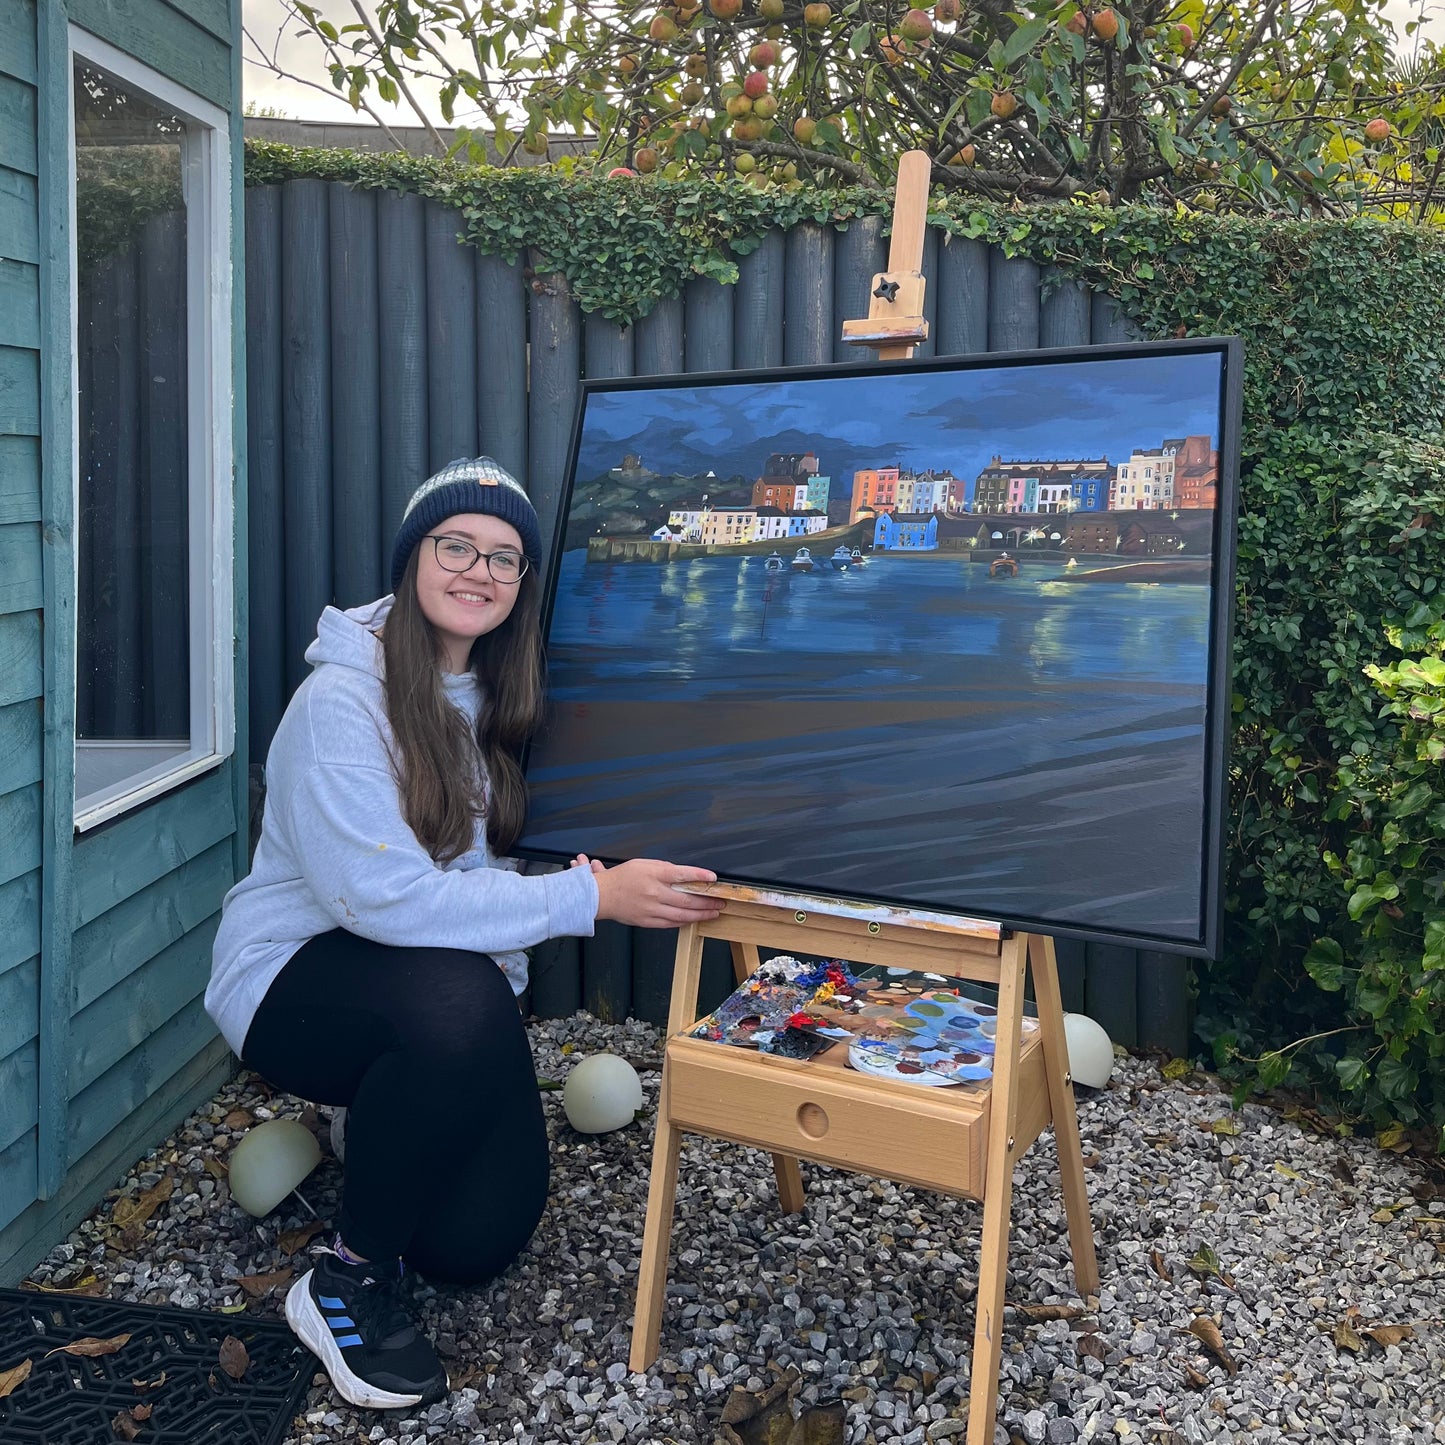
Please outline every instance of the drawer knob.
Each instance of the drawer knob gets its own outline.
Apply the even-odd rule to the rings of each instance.
[[[797,1110],[797,1119],[799,1127],[804,1134],[813,1139],[820,1139],[825,1136],[829,1128],[829,1120],[824,1108],[813,1102],[806,1102]]]

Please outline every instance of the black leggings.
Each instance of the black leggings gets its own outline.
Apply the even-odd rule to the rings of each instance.
[[[548,1147],[538,1087],[523,1023],[508,981],[489,956],[457,950],[386,947],[339,930],[309,940],[288,962],[263,999],[245,1040],[242,1061],[277,1087],[317,1103],[347,1106],[343,1201],[339,1229],[346,1246],[366,1258],[403,1258],[428,1277],[474,1285],[495,1277],[522,1251],[542,1215],[548,1188]]]

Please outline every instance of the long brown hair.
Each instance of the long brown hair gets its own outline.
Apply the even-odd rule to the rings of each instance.
[[[382,632],[385,704],[394,739],[391,760],[404,820],[439,865],[454,861],[473,846],[477,818],[485,816],[488,842],[494,854],[504,854],[521,834],[526,808],[526,789],[520,762],[523,746],[543,718],[544,678],[539,622],[540,590],[536,572],[530,568],[518,582],[518,597],[506,621],[474,643],[469,661],[483,698],[475,735],[464,716],[447,701],[441,679],[442,645],[422,610],[416,588],[419,548],[414,548]]]

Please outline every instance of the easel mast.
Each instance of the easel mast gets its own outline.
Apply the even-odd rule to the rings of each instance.
[[[1014,1164],[1046,1127],[1054,1127],[1077,1287],[1086,1295],[1098,1290],[1098,1272],[1068,1060],[1053,939],[1011,932],[995,924],[719,883],[696,888],[722,901],[722,915],[679,932],[631,1349],[630,1368],[643,1372],[657,1356],[682,1132],[735,1140],[771,1151],[782,1209],[798,1213],[806,1204],[799,1157],[976,1199],[984,1208],[966,1445],[992,1445],[996,1415]],[[993,1078],[979,1090],[938,1090],[874,1079],[845,1068],[841,1048],[802,1064],[685,1036],[697,1016],[702,949],[709,936],[729,942],[739,983],[760,966],[759,946],[917,969],[998,986],[998,1013]],[[844,340],[872,348],[880,360],[907,360],[926,335],[922,265],[930,166],[927,154],[913,150],[900,158],[888,270],[873,276],[868,318],[843,322]],[[1028,970],[1032,971],[1039,1026],[1037,1036],[1024,1040],[1023,1001]]]

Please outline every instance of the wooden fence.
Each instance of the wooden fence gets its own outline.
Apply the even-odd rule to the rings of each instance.
[[[354,605],[385,593],[390,543],[406,500],[421,477],[459,455],[490,453],[526,482],[546,529],[555,517],[580,379],[857,361],[839,339],[843,320],[867,314],[869,280],[887,261],[880,217],[836,231],[809,224],[770,234],[741,264],[733,286],[699,279],[631,327],[582,313],[559,275],[539,275],[458,242],[459,216],[415,195],[305,179],[246,192],[249,467],[250,725],[253,763],[261,763],[286,701],[307,670],[302,656],[325,604]],[[1066,282],[1045,297],[1038,265],[930,229],[924,250],[930,339],[918,351],[926,356],[1119,342],[1133,335],[1108,299]],[[532,1009],[550,1018],[585,1007],[601,1016],[665,1021],[674,936],[604,924],[595,939],[548,944],[533,962]],[[1118,1042],[1184,1051],[1189,1031],[1188,964],[1175,955],[1059,940],[1065,1008],[1091,1013]],[[706,998],[721,998],[732,977],[724,949],[705,963]]]

